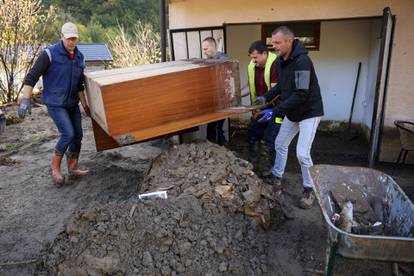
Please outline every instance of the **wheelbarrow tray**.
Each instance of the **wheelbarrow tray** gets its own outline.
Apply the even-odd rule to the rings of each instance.
[[[367,168],[359,167],[349,167],[329,165],[317,165],[313,167],[312,174],[314,181],[316,196],[328,228],[328,240],[331,246],[335,246],[335,253],[347,258],[376,260],[396,262],[414,262],[414,240],[413,236],[414,224],[414,206],[407,196],[391,177],[379,171]],[[334,213],[330,192],[334,187],[334,185],[343,185],[345,183],[351,187],[360,189],[366,197],[375,196],[381,199],[388,211],[383,222],[385,228],[391,228],[395,235],[391,236],[369,235],[362,235],[349,233],[342,230],[335,226],[331,221],[332,216]]]

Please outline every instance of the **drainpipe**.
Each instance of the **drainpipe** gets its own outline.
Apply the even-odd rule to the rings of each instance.
[[[161,54],[162,60],[160,61],[165,62],[166,60],[166,23],[165,0],[161,0],[159,1],[160,7],[160,26],[161,46]]]

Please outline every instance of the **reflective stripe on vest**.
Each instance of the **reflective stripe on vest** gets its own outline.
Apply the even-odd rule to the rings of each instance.
[[[257,96],[256,94],[255,79],[255,63],[251,60],[248,66],[248,75],[250,88],[251,104],[255,104]],[[265,77],[264,75],[266,86],[267,84],[267,90],[269,91],[271,87],[270,79],[272,63],[276,60],[277,56],[275,53],[269,52],[268,53],[268,57],[266,61],[265,68]]]

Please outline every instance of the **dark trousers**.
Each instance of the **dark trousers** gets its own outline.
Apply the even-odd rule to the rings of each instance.
[[[80,151],[83,134],[81,122],[81,114],[78,105],[71,107],[59,107],[47,106],[48,113],[53,120],[61,135],[55,147],[56,154],[63,155],[67,150],[72,153],[79,153]]]
[[[223,127],[225,120],[224,118],[223,120],[221,120],[213,122],[207,124],[207,139],[212,142],[220,145],[224,145],[226,141],[225,138],[224,134]]]
[[[248,143],[250,144],[254,144],[264,139],[266,143],[270,148],[274,149],[274,146],[275,140],[279,132],[281,124],[275,123],[275,119],[273,117],[270,122],[262,123],[258,123],[257,120],[251,120],[249,125],[248,134]]]

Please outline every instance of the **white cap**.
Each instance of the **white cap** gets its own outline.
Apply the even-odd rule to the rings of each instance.
[[[70,22],[66,22],[62,27],[61,33],[66,39],[75,37],[78,38],[78,30],[75,24]]]

